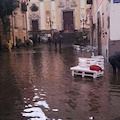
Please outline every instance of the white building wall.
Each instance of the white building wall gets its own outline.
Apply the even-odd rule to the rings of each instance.
[[[110,40],[120,40],[120,4],[118,3],[113,3],[112,5],[111,3],[110,10]]]

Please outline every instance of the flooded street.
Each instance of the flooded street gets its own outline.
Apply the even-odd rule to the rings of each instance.
[[[106,64],[104,76],[96,79],[89,77],[82,78],[81,76],[72,77],[70,67],[78,64],[78,57],[81,56],[88,57],[92,54],[88,52],[79,52],[75,51],[71,45],[63,45],[60,51],[59,47],[56,52],[54,46],[41,45],[30,49],[23,49],[14,51],[10,53],[5,52],[1,53],[0,58],[0,120],[120,120],[120,80],[119,76],[113,77],[111,69],[109,70],[110,67]]]

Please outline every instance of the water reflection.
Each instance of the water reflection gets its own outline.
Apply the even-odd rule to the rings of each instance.
[[[4,56],[0,56],[0,63],[1,61],[0,70],[0,104],[1,108],[0,113],[0,119],[7,120],[93,120],[91,119],[100,120],[112,120],[120,118],[119,113],[120,103],[119,105],[120,97],[120,84],[119,77],[112,76],[112,74],[107,74],[110,72],[105,72],[104,76],[93,80],[92,78],[88,77],[83,78],[79,76],[73,78],[71,75],[70,67],[78,64],[78,57],[82,56],[89,57],[91,53],[83,51],[76,52],[71,46],[61,46],[61,53],[59,50],[55,51],[53,46],[42,45],[44,46],[39,46],[33,49],[27,50],[14,51],[13,53],[9,54],[4,54]]]
[[[42,107],[47,111],[50,109],[49,106],[44,99],[43,96],[45,97],[46,95],[44,91],[43,92],[43,88],[42,88],[40,93],[39,91],[34,85],[34,90],[35,94],[34,92],[35,97],[34,95],[31,101],[30,98],[24,98],[25,108],[22,113],[22,116],[29,118],[29,120],[44,120],[48,119],[44,112],[43,111],[41,107]],[[45,94],[42,94],[43,93]]]
[[[16,119],[19,117],[21,117],[21,113],[20,112],[22,108],[23,101],[22,100],[21,91],[20,91],[18,86],[19,86],[16,80],[13,68],[13,65],[11,55],[8,53],[4,53],[4,56],[0,56],[0,64],[1,62],[0,67],[0,119],[3,120],[3,119],[5,120],[9,120],[13,118]]]

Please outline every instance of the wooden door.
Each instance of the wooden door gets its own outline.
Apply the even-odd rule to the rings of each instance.
[[[67,11],[63,12],[63,29],[66,30],[70,31],[74,30],[73,21],[73,11]]]
[[[36,32],[38,32],[38,20],[33,20],[32,23],[32,31],[35,35]]]

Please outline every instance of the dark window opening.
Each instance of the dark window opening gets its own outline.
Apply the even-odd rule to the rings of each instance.
[[[114,3],[120,3],[120,0],[113,0]]]
[[[87,0],[87,4],[92,4],[92,0]]]

